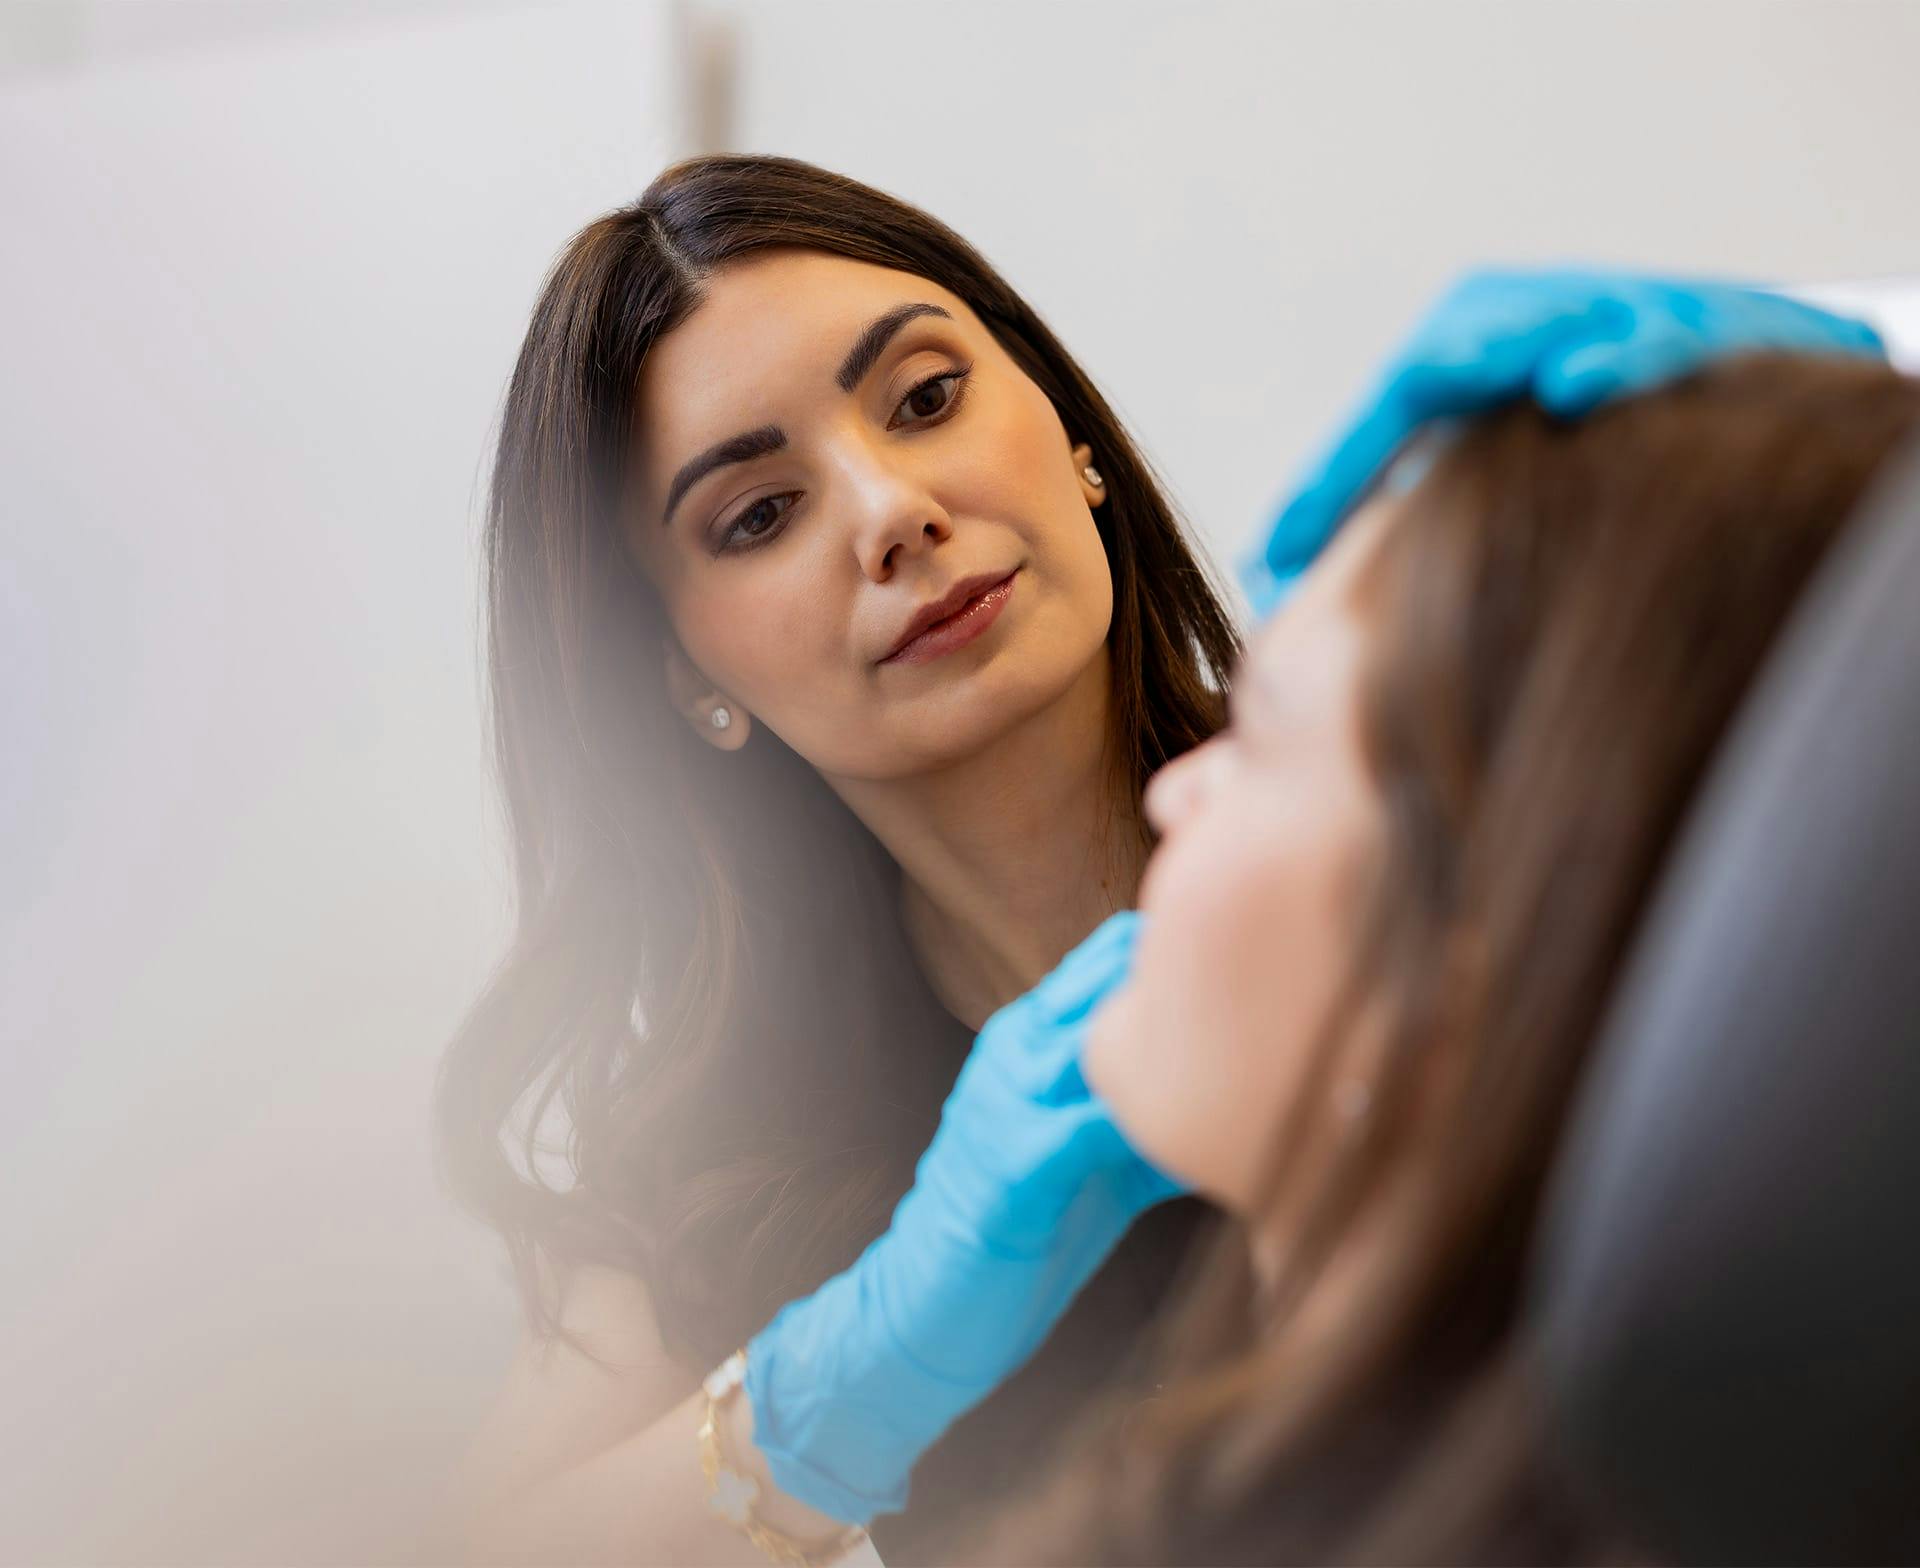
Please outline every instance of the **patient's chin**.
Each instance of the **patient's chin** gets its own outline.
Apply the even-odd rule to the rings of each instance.
[[[1104,1004],[1091,1023],[1082,1058],[1083,1073],[1090,1088],[1106,1103],[1120,1129],[1134,1147],[1155,1164],[1172,1171],[1178,1164],[1177,1151],[1168,1147],[1168,1135],[1178,1127],[1177,1110],[1155,1086],[1164,1063],[1156,1060],[1145,1026],[1144,1001],[1137,983],[1129,983]]]

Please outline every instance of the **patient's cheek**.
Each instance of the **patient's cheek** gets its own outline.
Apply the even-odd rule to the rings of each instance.
[[[1341,804],[1341,791],[1303,764],[1257,789],[1220,791],[1166,840],[1142,888],[1143,928],[1131,983],[1094,1022],[1086,1064],[1089,1083],[1108,1102],[1131,1143],[1162,1169],[1234,1211],[1255,1201],[1281,1125],[1351,957],[1352,926],[1343,913],[1354,865],[1366,852],[1372,825],[1363,784],[1354,784],[1352,804]]]
[[[1094,1020],[1083,1055],[1083,1070],[1090,1088],[1106,1103],[1131,1146],[1157,1167],[1183,1181],[1192,1182],[1198,1173],[1192,1169],[1188,1144],[1194,1114],[1184,1099],[1190,1086],[1178,1077],[1178,1061],[1184,1050],[1179,1034],[1169,1037],[1154,1022],[1150,999],[1132,982],[1105,1005]]]

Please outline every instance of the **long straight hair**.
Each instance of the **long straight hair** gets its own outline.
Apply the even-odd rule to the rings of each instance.
[[[567,245],[539,295],[505,399],[485,527],[492,739],[511,841],[517,913],[512,946],[446,1054],[437,1095],[444,1166],[456,1193],[504,1233],[534,1324],[555,1326],[551,1282],[572,1263],[605,1263],[643,1277],[668,1347],[692,1364],[719,1359],[787,1300],[845,1266],[885,1224],[956,1072],[953,1022],[933,1007],[900,931],[897,868],[815,773],[762,725],[740,752],[722,755],[693,737],[667,699],[660,652],[671,631],[659,600],[624,548],[618,500],[631,455],[639,377],[650,348],[700,306],[704,281],[729,264],[779,246],[817,251],[916,274],[957,294],[1053,403],[1071,440],[1090,444],[1108,489],[1096,519],[1113,578],[1111,739],[1135,800],[1151,772],[1216,730],[1238,640],[1209,572],[1189,546],[1159,485],[1106,401],[1034,312],[962,238],[924,213],[856,182],[790,159],[716,156],[669,167],[635,203],[592,222]]]
[[[1920,436],[1920,384],[1864,362],[1756,356],[1565,426],[1528,407],[1490,417],[1466,433],[1407,497],[1359,585],[1374,633],[1361,695],[1362,740],[1384,805],[1387,855],[1355,938],[1348,990],[1275,1134],[1265,1215],[1300,1216],[1282,1239],[1279,1275],[1255,1293],[1243,1237],[1222,1252],[1167,1336],[1176,1371],[1162,1399],[1101,1441],[993,1538],[983,1560],[1088,1563],[1574,1562],[1608,1557],[1613,1545],[1552,1467],[1532,1396],[1519,1311],[1536,1212],[1608,998],[1662,864],[1720,740],[1798,598],[1891,454]],[[1357,1125],[1333,1109],[1343,1081],[1368,1083],[1368,1109]],[[1328,1314],[1330,1276],[1357,1263],[1359,1284]]]

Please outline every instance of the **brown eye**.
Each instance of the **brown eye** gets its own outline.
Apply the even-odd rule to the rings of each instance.
[[[777,494],[760,498],[747,506],[727,525],[715,547],[717,553],[739,552],[765,542],[783,530],[789,513],[797,497],[791,494]]]
[[[904,406],[914,415],[921,418],[930,417],[945,407],[951,396],[950,378],[943,378],[916,389],[905,401]]]
[[[919,423],[935,423],[951,413],[958,400],[967,371],[963,369],[949,371],[923,382],[908,393],[897,407],[891,424],[892,428]]]
[[[774,498],[766,498],[756,503],[745,511],[737,521],[735,526],[740,535],[751,538],[761,536],[770,529],[778,519],[780,511]]]

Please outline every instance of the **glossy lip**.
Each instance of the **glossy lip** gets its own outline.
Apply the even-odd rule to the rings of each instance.
[[[995,621],[1011,595],[1018,568],[1003,574],[986,574],[963,580],[945,595],[915,611],[890,652],[880,660],[879,664],[918,663],[952,652],[977,638]]]

